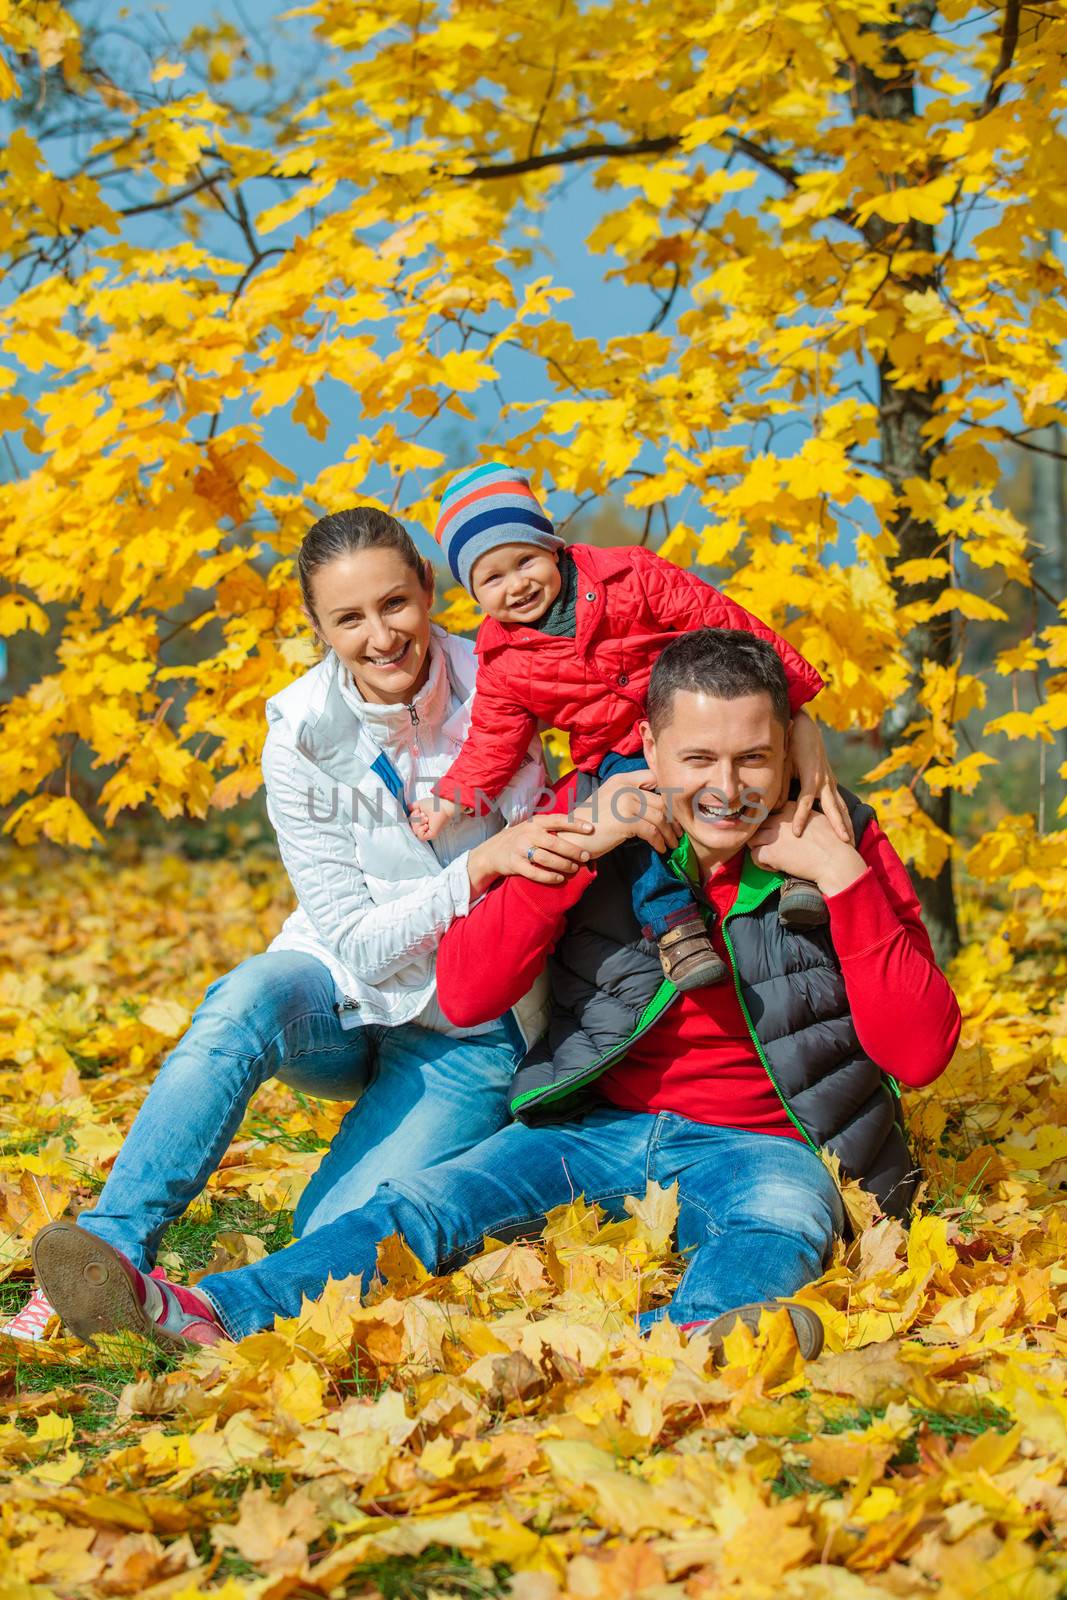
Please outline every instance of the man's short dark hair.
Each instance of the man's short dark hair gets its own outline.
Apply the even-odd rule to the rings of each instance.
[[[654,738],[671,721],[675,693],[685,690],[727,700],[763,693],[769,696],[774,716],[786,727],[790,720],[788,684],[779,656],[768,642],[744,631],[729,629],[701,629],[684,635],[670,642],[659,655],[651,674],[647,698],[647,716]]]

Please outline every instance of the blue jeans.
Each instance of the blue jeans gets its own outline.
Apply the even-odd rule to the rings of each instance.
[[[581,1194],[621,1218],[626,1195],[643,1195],[650,1179],[664,1186],[679,1181],[678,1243],[689,1264],[670,1307],[641,1315],[642,1327],[665,1315],[682,1324],[709,1319],[737,1305],[791,1293],[819,1274],[844,1217],[839,1191],[817,1153],[793,1138],[712,1127],[669,1113],[639,1113],[603,1105],[572,1120],[534,1127],[515,1122],[451,1161],[383,1184],[368,1203],[258,1263],[200,1279],[232,1337],[242,1337],[300,1311],[302,1297],[317,1298],[329,1280],[361,1273],[366,1284],[374,1275],[378,1242],[398,1232],[427,1267],[437,1269],[478,1251],[486,1234],[499,1238],[536,1230],[547,1211]]]
[[[459,1154],[500,1129],[508,1120],[507,1092],[521,1045],[517,1030],[497,1029],[472,1039],[455,1038],[414,1025],[342,1027],[336,1012],[334,982],[327,968],[313,956],[279,951],[254,956],[211,985],[182,1039],[163,1064],[122,1147],[94,1210],[81,1215],[79,1224],[118,1248],[144,1270],[152,1266],[164,1230],[201,1192],[229,1144],[256,1089],[272,1076],[314,1097],[358,1101],[347,1114],[295,1208],[294,1231],[303,1236],[366,1203],[385,1179],[402,1179]]]
[[[623,846],[623,856],[629,873],[633,911],[644,936],[649,941],[657,941],[682,918],[693,914],[695,903],[692,895],[669,868],[665,857],[643,841],[637,840]],[[600,764],[597,775],[600,782],[615,774],[642,770],[648,766],[643,753],[628,757],[611,751]]]

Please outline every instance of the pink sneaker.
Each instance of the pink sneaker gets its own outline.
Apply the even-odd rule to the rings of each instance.
[[[214,1344],[228,1338],[210,1301],[196,1290],[170,1283],[157,1268],[151,1275],[142,1272],[110,1245],[72,1223],[58,1222],[47,1225],[35,1237],[32,1249],[34,1269],[45,1294],[66,1327],[85,1343],[94,1344],[94,1334],[134,1331],[169,1349]]]
[[[46,1338],[52,1319],[58,1320],[58,1313],[40,1288],[35,1288],[25,1306],[0,1329],[0,1335],[31,1342],[41,1342]],[[153,1268],[150,1276],[154,1279],[160,1279],[164,1276],[161,1267]]]
[[[26,1304],[0,1329],[0,1333],[8,1337],[29,1342],[40,1342],[45,1339],[49,1326],[56,1314],[52,1305],[40,1289],[35,1288]]]

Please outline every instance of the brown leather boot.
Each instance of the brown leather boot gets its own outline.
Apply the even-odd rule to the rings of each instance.
[[[682,992],[717,983],[725,978],[727,971],[726,965],[716,951],[700,914],[694,906],[693,914],[669,929],[658,941],[661,964],[666,977]]]
[[[824,897],[813,883],[788,876],[783,883],[780,892],[778,917],[782,925],[791,928],[805,928],[825,925],[829,920],[829,914]]]

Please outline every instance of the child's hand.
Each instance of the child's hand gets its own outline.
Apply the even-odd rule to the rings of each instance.
[[[867,871],[865,862],[853,845],[843,842],[835,826],[826,814],[811,812],[800,835],[796,832],[795,819],[800,803],[788,802],[780,811],[768,816],[748,842],[748,848],[758,867],[814,882],[824,895],[836,894]]]
[[[793,772],[800,783],[800,792],[792,823],[794,835],[798,837],[803,833],[817,799],[839,840],[850,845],[854,843],[851,819],[837,788],[820,730],[803,709],[793,720],[789,751]],[[785,788],[782,801],[788,792],[789,771],[787,766]]]
[[[426,842],[432,843],[451,819],[456,815],[458,808],[455,804],[436,796],[432,796],[426,801],[418,801],[411,809],[410,819],[412,828],[417,837]]]

